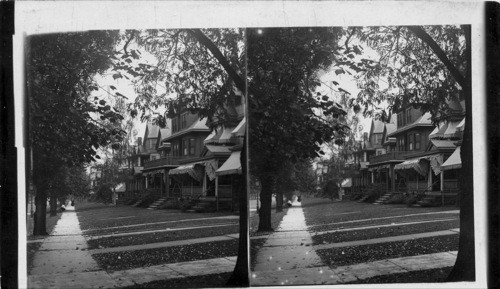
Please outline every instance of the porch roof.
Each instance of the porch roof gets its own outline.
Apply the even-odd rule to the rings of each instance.
[[[216,171],[216,175],[220,176],[224,175],[237,174],[241,174],[242,170],[240,159],[241,151],[233,151],[230,156],[222,166]]]
[[[169,171],[169,175],[182,175],[186,174],[190,176],[196,180],[201,181],[203,176],[203,167],[204,163],[202,162],[193,162],[195,163],[190,163],[181,165],[175,169],[173,169]]]
[[[453,153],[441,166],[441,170],[443,171],[455,169],[459,169],[461,168],[461,164],[460,151],[461,151],[460,147],[457,147]]]

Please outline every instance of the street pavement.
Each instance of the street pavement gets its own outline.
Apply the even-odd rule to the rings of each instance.
[[[34,257],[34,263],[28,279],[29,288],[115,288],[146,283],[152,281],[231,272],[236,262],[236,256],[159,265],[108,272],[98,267],[91,254],[111,252],[139,250],[227,240],[237,238],[238,234],[138,245],[88,250],[87,243],[79,224],[78,218],[73,207],[69,207],[62,215],[51,236],[46,237]],[[295,201],[284,217],[276,231],[269,235],[250,238],[268,238],[257,254],[256,265],[251,277],[251,285],[276,285],[339,284],[382,275],[453,266],[456,256],[454,251],[408,257],[396,258],[339,267],[333,269],[325,265],[316,253],[317,249],[382,243],[458,233],[458,229],[356,241],[312,246],[312,239],[305,221],[303,210],[300,203]]]

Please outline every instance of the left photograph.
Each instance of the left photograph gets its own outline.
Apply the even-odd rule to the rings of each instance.
[[[246,138],[245,29],[223,29],[108,30],[29,35],[25,38],[25,68],[27,129],[26,170],[27,181],[26,204],[28,288],[205,288],[229,286],[248,286],[248,198],[246,182]]]

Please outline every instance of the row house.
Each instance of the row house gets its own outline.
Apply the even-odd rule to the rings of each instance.
[[[432,123],[430,114],[421,111],[410,106],[397,112],[391,121],[383,125],[381,137],[377,135],[381,131],[376,122],[372,121],[372,128],[370,132],[370,141],[375,142],[371,144],[375,149],[375,153],[369,156],[367,165],[371,178],[370,184],[379,184],[385,189],[386,193],[407,192],[414,193],[422,193],[429,196],[441,196],[443,203],[445,198],[457,196],[458,188],[457,181],[460,167],[459,148],[464,121],[464,114],[463,103],[449,102],[449,106],[453,112],[447,121],[436,126]]]
[[[168,131],[148,124],[145,136],[151,143],[144,142],[142,150],[148,156],[139,168],[141,176],[144,180],[143,190],[166,199],[202,199],[206,202],[214,202],[216,209],[225,208],[232,209],[237,208],[237,196],[234,190],[239,180],[236,176],[241,174],[240,153],[242,147],[246,124],[244,103],[241,96],[237,96],[238,99],[227,105],[227,114],[224,118],[208,120],[186,111],[182,111],[172,118],[167,120]],[[216,127],[211,131],[208,126]]]

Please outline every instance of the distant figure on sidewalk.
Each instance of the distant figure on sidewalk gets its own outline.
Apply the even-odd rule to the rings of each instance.
[[[300,194],[297,199],[298,202],[301,202],[302,198]]]
[[[292,205],[292,204],[291,200],[287,200],[287,204],[286,202],[287,207],[291,207]]]
[[[71,202],[71,206],[75,206],[75,203],[73,199]]]

